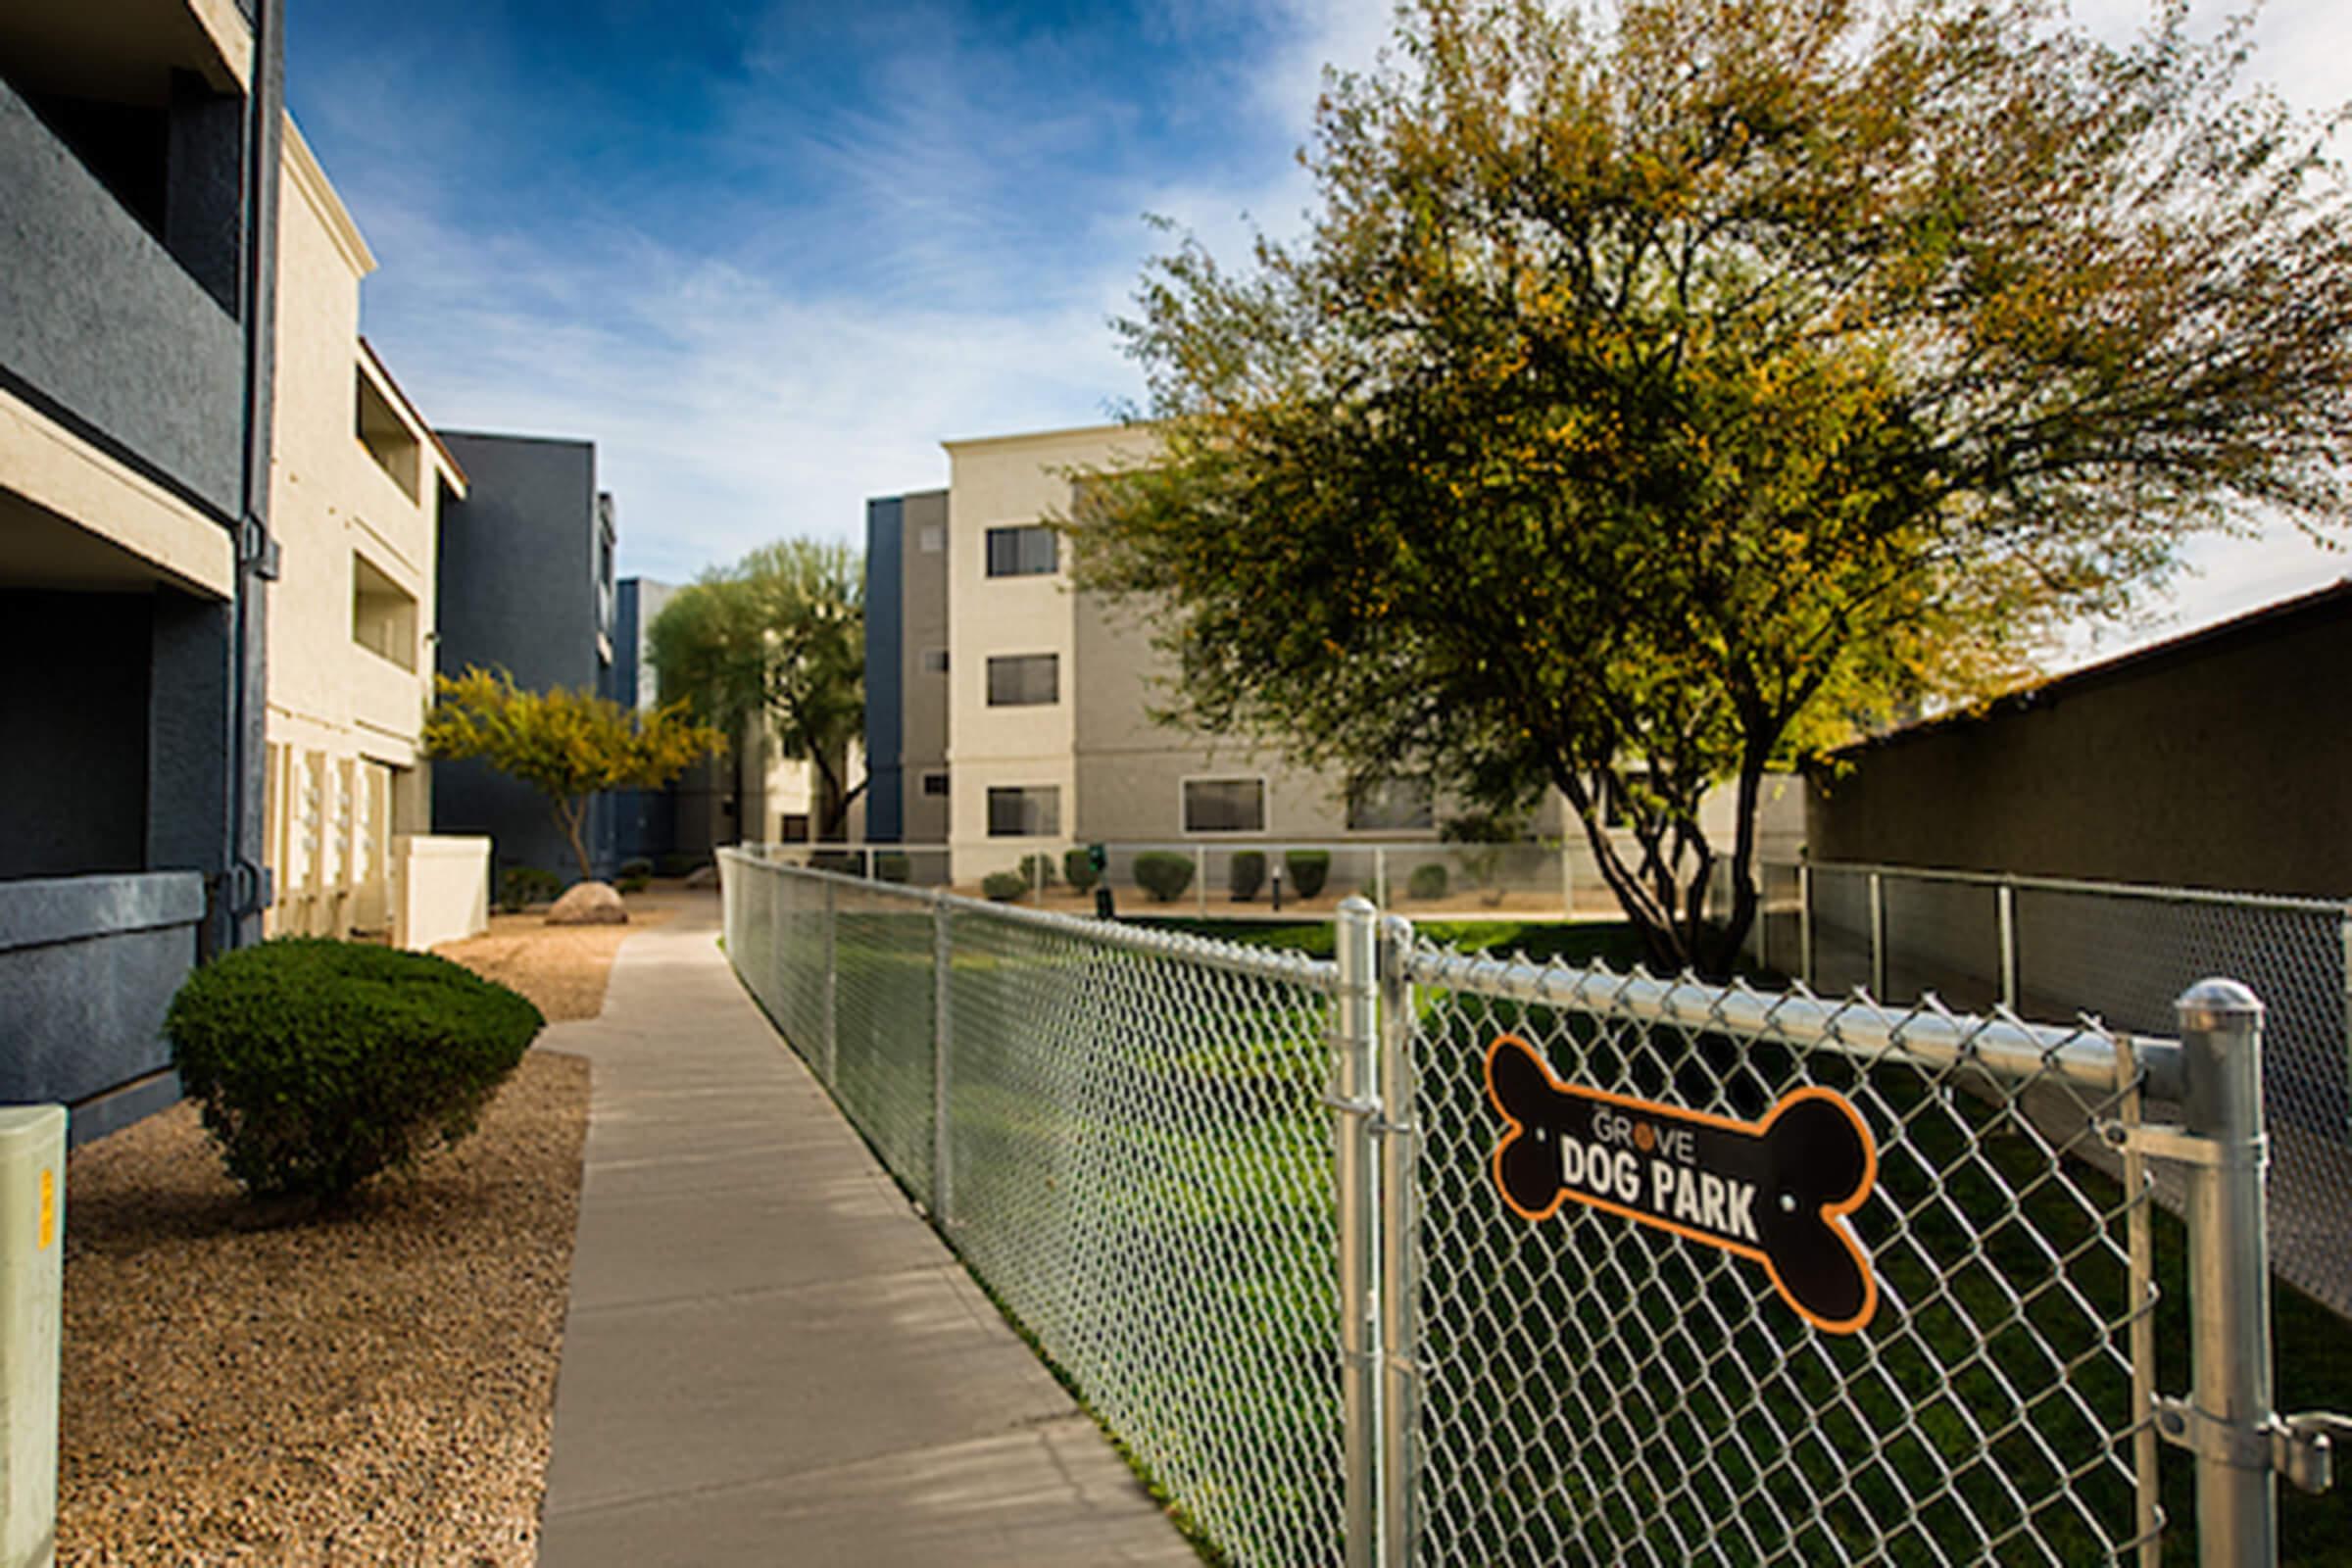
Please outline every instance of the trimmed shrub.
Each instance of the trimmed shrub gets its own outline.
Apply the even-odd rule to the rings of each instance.
[[[856,850],[823,849],[810,852],[808,862],[810,869],[846,876],[864,876],[866,869],[866,858],[863,852]]]
[[[1433,862],[1416,866],[1408,877],[1407,892],[1410,898],[1421,901],[1435,901],[1446,897],[1449,881],[1446,866]]]
[[[640,858],[622,861],[613,884],[616,890],[624,894],[643,892],[650,884],[654,863],[649,859]]]
[[[983,878],[982,886],[985,897],[992,901],[1008,903],[1017,901],[1028,893],[1030,886],[1028,878],[1019,872],[1007,870],[990,873]]]
[[[1294,850],[1285,853],[1285,866],[1299,899],[1313,899],[1322,892],[1328,876],[1331,858],[1329,852]]]
[[[885,853],[877,856],[875,863],[875,875],[878,880],[900,884],[908,883],[911,878],[911,858],[905,854]]]
[[[1099,877],[1085,847],[1077,847],[1064,852],[1062,863],[1064,878],[1075,892],[1083,895],[1091,891]]]
[[[1028,885],[1041,891],[1055,886],[1056,878],[1053,858],[1045,854],[1033,854],[1022,858],[1019,866],[1019,872]]]
[[[1266,858],[1261,851],[1240,851],[1233,854],[1229,866],[1229,885],[1232,898],[1238,902],[1248,902],[1253,899],[1265,879]]]
[[[1135,881],[1158,903],[1172,903],[1189,888],[1195,872],[1192,858],[1173,852],[1150,851],[1137,854],[1134,863]]]
[[[563,890],[562,880],[553,873],[534,866],[518,865],[507,868],[501,877],[499,903],[502,912],[514,913],[521,911],[530,905],[552,902]]]
[[[679,853],[669,853],[659,858],[659,874],[667,878],[683,878],[710,861],[708,857]]]
[[[515,1067],[545,1021],[537,1006],[515,993],[437,956],[316,938],[283,938],[228,954],[191,973],[170,1006],[165,1025],[176,1067],[233,1179],[255,1196],[338,1197],[386,1168],[411,1164],[433,1144],[454,1145],[475,1128],[482,1107]]]

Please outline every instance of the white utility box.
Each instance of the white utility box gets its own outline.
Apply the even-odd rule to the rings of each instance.
[[[54,1562],[59,1375],[61,1347],[66,1110],[52,1106],[0,1106],[0,1568],[47,1568]]]

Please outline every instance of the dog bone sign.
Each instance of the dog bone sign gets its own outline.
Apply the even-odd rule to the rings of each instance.
[[[1542,1222],[1574,1200],[1763,1263],[1780,1296],[1803,1318],[1825,1332],[1849,1335],[1869,1324],[1879,1293],[1869,1258],[1846,1219],[1870,1195],[1877,1173],[1876,1142],[1853,1104],[1828,1088],[1806,1087],[1785,1095],[1755,1123],[1561,1083],[1531,1045],[1505,1034],[1493,1043],[1485,1058],[1488,1096],[1508,1124],[1493,1157],[1493,1173],[1506,1205],[1525,1219]]]

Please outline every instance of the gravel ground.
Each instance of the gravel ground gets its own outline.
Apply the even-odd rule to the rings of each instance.
[[[61,1563],[530,1564],[535,1557],[589,1100],[589,1064],[576,1057],[534,1050],[466,1142],[366,1188],[346,1209],[306,1214],[250,1203],[227,1180],[190,1103],[177,1106],[70,1155],[58,1555]],[[668,917],[677,902],[659,893],[631,900],[631,926],[551,929],[536,914],[497,918],[489,935],[437,950],[530,995],[553,1020],[596,1014],[613,955],[626,934]]]
[[[610,965],[621,942],[632,932],[667,921],[679,906],[680,894],[658,890],[624,898],[632,919],[625,925],[551,927],[545,924],[543,911],[493,915],[487,935],[440,945],[432,950],[518,991],[536,1003],[551,1023],[596,1016],[601,1009]]]

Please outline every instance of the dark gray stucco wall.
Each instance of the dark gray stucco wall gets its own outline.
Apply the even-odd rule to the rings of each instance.
[[[0,381],[225,519],[238,515],[244,439],[242,332],[238,322],[91,173],[6,82],[0,82]]]
[[[675,591],[673,586],[643,578],[624,578],[616,584],[612,685],[613,700],[628,708],[648,707],[659,697],[656,675],[646,659],[645,633]],[[641,858],[658,860],[676,852],[676,784],[662,790],[616,792],[612,798],[612,850],[618,861]]]
[[[10,737],[0,762],[0,879],[142,870],[146,862],[151,602],[147,595],[19,592],[0,592],[0,664],[18,675],[0,686],[0,733]]]
[[[2293,614],[2254,620],[2165,653],[2043,687],[2031,701],[2009,700],[1983,718],[1903,733],[1845,754],[1842,766],[1808,779],[1807,840],[1816,860],[1879,862],[2328,897],[2352,893],[2352,599],[2337,595]]]
[[[904,783],[904,830],[906,843],[937,845],[948,841],[951,800],[922,793],[923,774],[947,770],[950,672],[923,668],[924,651],[949,647],[948,491],[938,490],[905,497],[903,567],[901,577],[901,766]],[[924,549],[925,532],[935,529],[941,546],[935,550]]]
[[[597,619],[598,522],[594,445],[584,441],[446,431],[440,435],[468,477],[468,496],[443,509],[437,577],[436,671],[455,676],[469,666],[505,668],[520,687],[609,691],[611,677],[600,653]],[[501,865],[530,864],[575,879],[578,863],[540,794],[475,761],[434,763],[433,818],[436,832],[489,835]],[[612,869],[610,801],[601,803],[590,834],[592,856],[600,874]]]
[[[160,1036],[165,1009],[197,956],[197,931],[206,906],[202,876],[186,872],[0,882],[0,1102],[53,1101],[74,1103],[112,1094],[105,1106],[77,1107],[71,1135],[77,1144],[178,1098],[174,1081],[151,1079],[170,1067],[169,1049]]]
[[[871,842],[900,843],[904,829],[902,753],[902,679],[904,649],[901,620],[904,499],[884,498],[868,501],[865,548],[865,744],[868,780],[866,803],[866,836]]]

